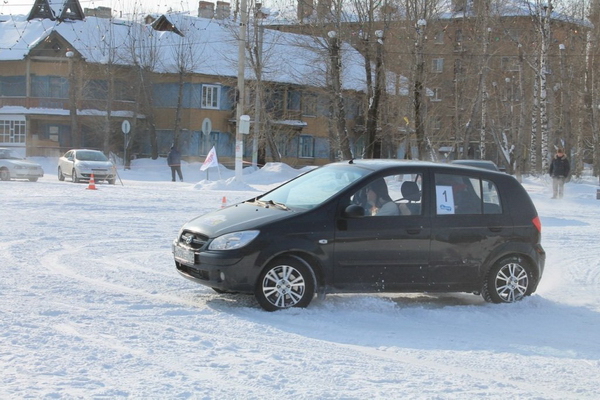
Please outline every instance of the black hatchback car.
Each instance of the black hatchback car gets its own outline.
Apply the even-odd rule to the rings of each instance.
[[[312,170],[260,196],[196,218],[184,224],[172,246],[176,267],[182,276],[212,288],[219,293],[234,292],[253,293],[262,308],[271,311],[293,307],[307,307],[316,294],[348,292],[469,292],[482,295],[485,300],[497,303],[515,302],[535,291],[544,270],[545,253],[541,245],[541,225],[535,207],[521,184],[510,175],[486,170],[431,163],[393,160],[355,160],[334,163]]]

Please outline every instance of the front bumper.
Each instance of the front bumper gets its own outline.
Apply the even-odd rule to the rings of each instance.
[[[16,169],[11,170],[11,177],[15,179],[30,179],[39,178],[44,176],[43,171],[41,168],[20,168]]]
[[[94,175],[94,179],[97,180],[111,180],[116,178],[116,174],[114,172],[107,170],[95,170],[89,171],[85,170],[87,171],[81,171],[79,174],[80,178],[85,180],[89,180],[90,179],[92,174]]]
[[[232,291],[246,293],[253,293],[256,280],[261,269],[257,268],[254,262],[257,258],[257,254],[242,254],[238,251],[229,250],[225,251],[195,251],[191,248],[180,245],[176,240],[172,245],[172,251],[174,255],[174,260],[178,273],[187,279],[206,286],[226,291]],[[193,264],[187,256],[183,256],[183,252],[193,252]]]

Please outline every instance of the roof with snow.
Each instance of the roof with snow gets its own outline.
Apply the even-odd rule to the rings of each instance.
[[[82,20],[63,20],[56,18],[31,18],[23,16],[0,16],[0,61],[21,60],[28,56],[31,50],[48,38],[52,34],[57,34],[68,42],[73,50],[89,63],[114,63],[124,65],[141,64],[158,73],[176,73],[183,62],[186,72],[216,76],[237,77],[238,63],[238,47],[237,34],[240,26],[236,21],[199,18],[183,14],[165,14],[160,20],[163,27],[171,26],[175,29],[157,31],[150,25],[123,20],[88,17]],[[263,41],[263,80],[267,81],[319,87],[325,86],[327,51],[327,44],[322,38],[265,29]],[[364,75],[364,57],[349,44],[344,43],[341,48],[343,71],[343,89],[363,91],[366,87]],[[37,15],[47,12],[45,5],[51,6],[53,16],[59,14],[64,8],[54,8],[57,2],[53,0],[38,0]],[[246,79],[255,79],[251,64],[247,61],[245,71]],[[247,51],[247,60],[251,57]]]
[[[37,19],[43,19],[58,20],[62,21],[67,20],[80,20],[84,19],[84,14],[78,0],[35,0],[34,4],[27,18],[28,20]]]

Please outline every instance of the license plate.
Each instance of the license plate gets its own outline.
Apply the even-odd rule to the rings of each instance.
[[[174,249],[174,256],[178,261],[188,265],[194,265],[195,261],[194,252],[177,246],[175,246]]]

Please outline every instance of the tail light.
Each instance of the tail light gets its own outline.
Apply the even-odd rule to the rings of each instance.
[[[536,216],[536,217],[532,219],[532,222],[534,226],[535,226],[539,233],[540,231],[540,234],[542,230],[541,221],[539,217],[540,216]]]

